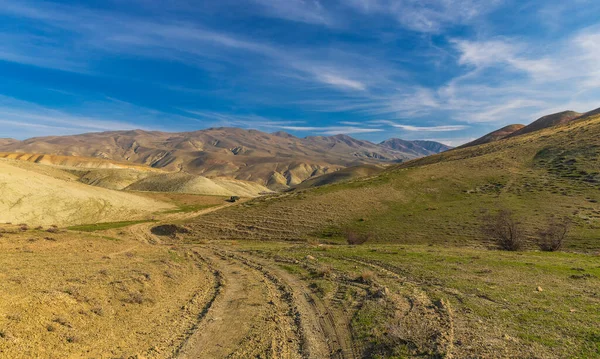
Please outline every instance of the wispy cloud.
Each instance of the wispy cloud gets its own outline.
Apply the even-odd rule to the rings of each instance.
[[[265,15],[293,21],[315,24],[331,26],[335,23],[335,19],[331,15],[318,0],[251,0],[260,5],[265,11]]]
[[[106,98],[102,101],[87,103],[77,108],[73,108],[67,111],[39,105],[31,102],[21,100],[11,97],[0,95],[0,122],[8,125],[3,131],[3,135],[22,139],[35,136],[44,135],[72,134],[86,132],[142,129],[147,130],[163,130],[167,129],[161,124],[167,121],[176,121],[179,125],[192,122],[194,118],[160,111],[140,106],[113,98]],[[169,130],[174,130],[173,126]]]
[[[343,88],[354,90],[366,90],[366,85],[359,81],[349,79],[338,75],[325,73],[326,74],[321,74],[318,78],[324,83],[338,87]]]
[[[500,2],[496,0],[448,0],[444,1],[432,0],[349,0],[348,4],[357,10],[369,14],[387,15],[393,18],[404,27],[416,31],[428,33],[437,33],[448,27],[468,23],[485,14],[493,10]]]
[[[411,125],[399,124],[395,122],[387,120],[376,120],[370,122],[372,123],[379,124],[383,124],[407,131],[416,132],[443,132],[456,131],[463,130],[469,127],[465,125],[452,125],[430,126],[415,126]]]
[[[281,126],[280,128],[284,130],[297,131],[308,131],[313,132],[324,135],[351,134],[357,134],[370,133],[383,132],[383,129],[375,128],[364,128],[352,126],[326,126],[322,127],[314,126]]]

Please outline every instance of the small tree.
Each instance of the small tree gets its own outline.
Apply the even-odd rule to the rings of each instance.
[[[551,218],[548,222],[548,226],[538,232],[538,246],[543,251],[558,251],[562,248],[567,237],[572,224],[570,219],[566,218]]]
[[[497,213],[492,215],[487,215],[483,217],[484,223],[482,226],[482,233],[487,237],[493,240],[501,249],[511,251],[517,251],[523,248],[524,240],[524,236],[519,223],[515,220],[512,212],[508,210],[501,210]]]
[[[369,233],[359,233],[355,231],[351,230],[347,230],[345,231],[347,243],[351,245],[360,245],[365,243],[371,239],[371,234]]]

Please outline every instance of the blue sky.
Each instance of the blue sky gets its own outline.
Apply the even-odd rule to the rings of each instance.
[[[455,146],[509,123],[528,123],[545,114],[570,109],[583,112],[600,107],[600,2],[596,0],[551,1],[477,0],[221,0],[217,1],[167,0],[28,1],[0,0],[0,137],[26,138],[37,136],[138,128],[167,131],[187,131],[219,126],[253,128],[269,132],[283,130],[299,136],[343,133],[376,142],[393,136],[408,139],[435,139]]]

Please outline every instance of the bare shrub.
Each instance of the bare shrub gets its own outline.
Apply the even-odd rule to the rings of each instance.
[[[330,278],[334,277],[334,272],[332,267],[328,265],[322,265],[324,266],[320,266],[315,270],[315,274],[317,277],[324,278]]]
[[[370,240],[371,240],[372,236],[370,233],[361,233],[351,230],[347,230],[345,231],[347,243],[351,245],[361,245],[365,243]]]
[[[514,215],[511,211],[503,209],[495,214],[484,215],[483,219],[484,223],[481,229],[483,234],[494,241],[501,249],[509,251],[517,251],[522,249],[524,244],[524,236],[519,223],[515,220]]]
[[[356,280],[361,283],[367,284],[371,284],[374,280],[375,276],[375,274],[371,271],[366,270],[359,274]]]
[[[49,233],[58,233],[59,231],[60,230],[56,227],[53,226],[49,228],[46,231]]]
[[[547,227],[539,231],[537,244],[542,251],[558,251],[562,248],[570,230],[572,222],[567,218],[551,218],[548,222]]]

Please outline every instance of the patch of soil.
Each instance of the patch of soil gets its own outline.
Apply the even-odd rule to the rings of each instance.
[[[151,233],[155,235],[162,236],[169,236],[174,237],[178,234],[186,234],[190,232],[190,230],[184,227],[173,224],[165,224],[163,225],[159,225],[152,228],[151,229]]]

